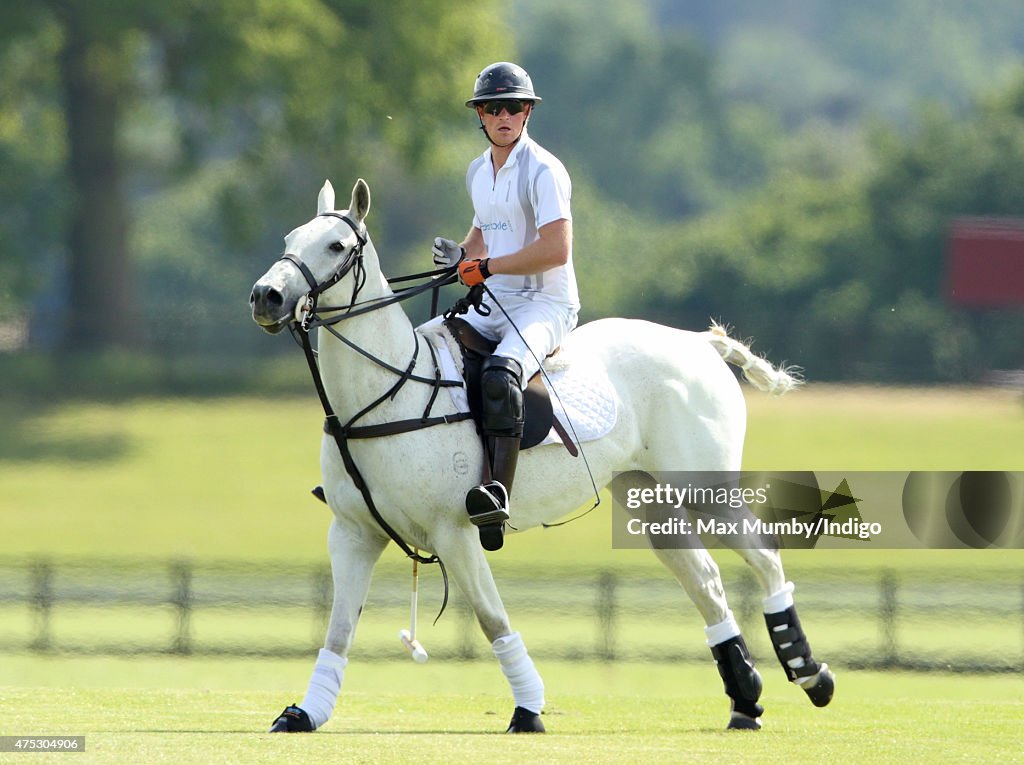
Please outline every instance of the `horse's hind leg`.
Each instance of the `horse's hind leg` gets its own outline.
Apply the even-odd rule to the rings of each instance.
[[[506,733],[528,733],[545,731],[540,715],[544,705],[544,684],[518,632],[513,632],[490,569],[473,527],[453,527],[448,530],[434,532],[435,551],[441,557],[463,595],[467,598],[512,690],[515,708]]]
[[[366,536],[360,529],[344,527],[335,519],[329,528],[328,541],[334,590],[332,609],[323,647],[319,652],[305,696],[300,704],[288,707],[273,723],[270,732],[309,732],[323,726],[333,713],[347,664],[347,654],[352,644],[355,628],[369,589],[372,570],[388,540],[375,536]]]
[[[774,651],[790,681],[800,686],[815,706],[824,707],[831,701],[834,691],[835,676],[826,663],[819,663],[815,660],[796,611],[793,596],[794,584],[785,580],[779,550],[755,548],[737,550],[754,572],[766,595],[763,601],[763,608],[766,624]]]
[[[710,649],[724,686],[725,693],[731,699],[730,729],[759,729],[763,707],[758,703],[762,689],[761,678],[753,663],[737,622],[728,606],[718,566],[696,537],[687,537],[693,545],[683,548],[665,548],[652,544],[655,554],[676,578],[698,610],[705,623],[706,642]],[[645,471],[632,471],[618,476],[610,488],[619,506],[625,507],[629,488],[654,488],[656,481]]]
[[[706,638],[726,692],[731,701],[729,729],[760,729],[760,717],[764,710],[758,702],[762,689],[761,678],[754,665],[738,625],[727,603],[718,566],[703,546],[683,549],[654,549],[656,555],[673,573],[697,608],[705,622]]]

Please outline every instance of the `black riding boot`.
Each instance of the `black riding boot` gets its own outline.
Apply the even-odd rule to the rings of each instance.
[[[492,355],[484,364],[481,377],[483,426],[490,463],[492,480],[470,490],[466,498],[466,506],[472,522],[479,527],[482,547],[491,551],[499,549],[503,546],[504,523],[509,519],[510,495],[516,469],[524,421],[523,395],[521,385],[522,369],[516,360]]]

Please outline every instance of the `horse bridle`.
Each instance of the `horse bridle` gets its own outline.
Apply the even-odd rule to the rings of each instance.
[[[351,228],[358,242],[348,253],[333,275],[323,282],[317,282],[316,277],[305,263],[297,256],[291,253],[284,253],[279,260],[290,262],[299,270],[310,289],[306,296],[301,323],[304,330],[309,330],[308,322],[315,317],[320,295],[338,283],[355,267],[357,273],[353,286],[349,308],[355,305],[359,292],[365,283],[365,269],[363,263],[363,250],[368,241],[365,229],[346,215],[338,212],[323,212],[316,217],[334,217],[344,222]],[[342,310],[330,308],[324,310]]]

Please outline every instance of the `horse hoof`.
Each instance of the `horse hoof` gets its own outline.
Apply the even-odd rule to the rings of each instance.
[[[835,683],[835,677],[833,672],[829,669],[827,664],[823,663],[820,666],[816,681],[813,685],[805,686],[804,690],[813,704],[818,707],[823,707],[828,705],[832,699],[834,693]]]
[[[271,733],[281,733],[312,732],[314,728],[308,715],[305,711],[298,707],[293,705],[286,708],[274,722],[269,731]]]
[[[514,713],[506,733],[544,733],[545,729],[539,714],[517,706],[514,711]]]
[[[732,711],[729,723],[726,730],[760,730],[762,726],[759,717],[752,717],[741,712]]]

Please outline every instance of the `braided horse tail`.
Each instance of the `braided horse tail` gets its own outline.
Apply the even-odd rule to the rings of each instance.
[[[713,321],[711,327],[702,334],[726,362],[739,367],[747,381],[760,390],[775,395],[781,395],[803,384],[798,367],[790,366],[775,367],[772,363],[752,352],[748,345],[729,336],[727,328]]]

